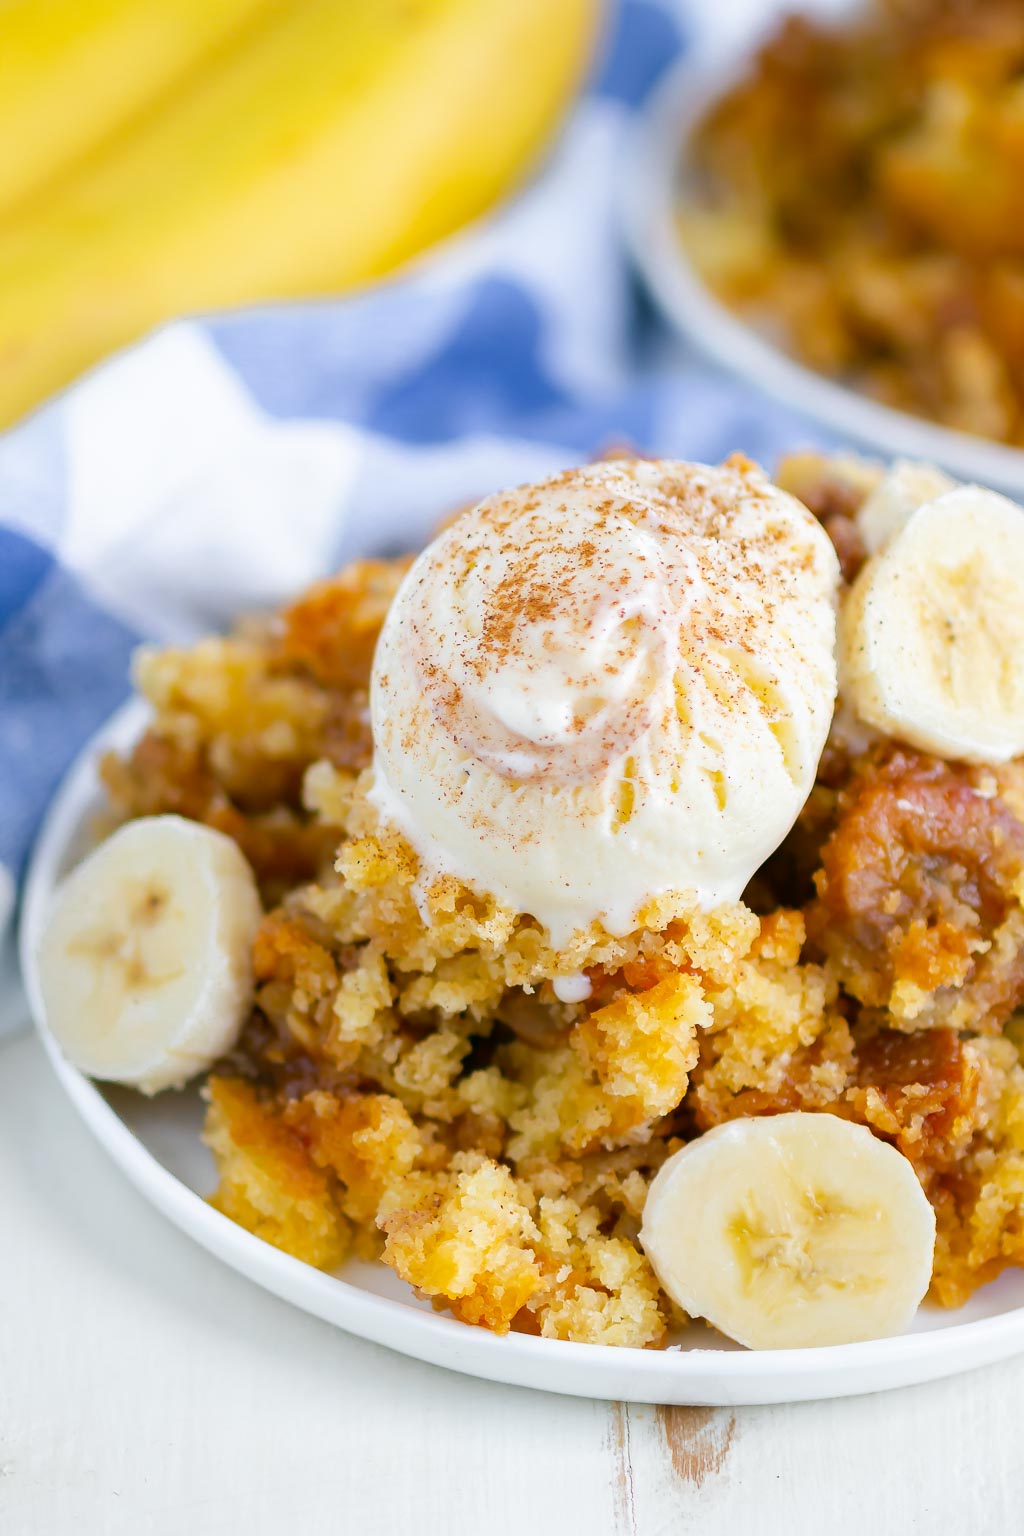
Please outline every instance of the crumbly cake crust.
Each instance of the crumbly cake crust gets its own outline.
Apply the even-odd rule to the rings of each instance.
[[[863,1122],[910,1158],[939,1218],[933,1296],[953,1306],[1006,1265],[1024,1262],[1024,1080],[1015,1010],[1024,991],[1024,778],[1019,763],[997,771],[960,768],[883,741],[852,743],[837,723],[798,826],[738,903],[699,913],[682,894],[653,901],[626,938],[593,927],[556,951],[538,924],[446,877],[419,891],[416,855],[372,808],[367,686],[376,635],[406,563],[373,561],[353,565],[270,622],[186,649],[142,653],[136,683],[155,709],[153,724],[128,759],[107,758],[103,776],[118,816],[177,811],[231,833],[254,865],[269,907],[255,946],[256,1008],[236,1049],[209,1075],[206,1135],[220,1173],[215,1205],[258,1236],[311,1263],[332,1268],[351,1252],[380,1258],[424,1294],[468,1323],[588,1342],[657,1347],[679,1320],[636,1240],[647,1187],[662,1161],[688,1139],[729,1118],[798,1109],[826,1111]],[[777,479],[822,518],[849,578],[861,557],[852,516],[876,473],[861,463],[803,455],[783,463]],[[553,983],[584,976],[586,1000],[565,1003]]]

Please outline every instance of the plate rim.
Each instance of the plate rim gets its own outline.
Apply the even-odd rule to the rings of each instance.
[[[273,1294],[351,1333],[419,1359],[493,1381],[580,1396],[611,1400],[727,1405],[788,1402],[849,1395],[935,1379],[1024,1351],[1024,1304],[984,1317],[890,1338],[835,1346],[767,1351],[727,1351],[689,1347],[655,1350],[544,1339],[520,1334],[501,1336],[369,1291],[287,1255],[233,1223],[161,1162],[92,1083],[65,1058],[45,1024],[34,955],[57,873],[97,791],[96,761],[102,749],[129,744],[150,716],[145,703],[133,697],[110,716],[76,756],[52,800],[35,841],[23,887],[18,943],[23,980],[33,1020],[58,1080],[87,1127],[135,1188],[177,1227],[212,1254]]]
[[[766,397],[773,398],[833,432],[890,456],[936,462],[963,480],[990,484],[1020,497],[1024,492],[1024,449],[949,428],[909,412],[887,406],[808,367],[764,337],[719,300],[696,271],[674,229],[675,185],[694,129],[705,112],[742,73],[757,51],[746,47],[719,55],[685,54],[658,83],[627,136],[619,202],[620,225],[633,262],[658,307],[677,333],[695,344],[707,358]]]

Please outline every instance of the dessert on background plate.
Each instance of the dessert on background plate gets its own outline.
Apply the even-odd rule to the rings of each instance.
[[[1020,83],[1024,60],[1024,13],[1018,0],[869,0],[842,19],[794,15],[783,22],[738,79],[723,92],[690,137],[677,223],[688,255],[711,290],[763,335],[817,371],[893,407],[984,438],[1024,446],[1024,108]]]
[[[359,561],[279,614],[184,650],[142,651],[136,677],[154,717],[133,752],[102,767],[113,811],[127,823],[87,857],[58,892],[38,961],[48,1026],[82,1069],[153,1092],[204,1073],[219,1210],[284,1251],[329,1269],[350,1253],[376,1258],[464,1322],[585,1342],[657,1347],[684,1315],[698,1316],[755,1349],[848,1342],[903,1330],[925,1292],[950,1307],[1024,1254],[1024,1080],[1016,1012],[1024,993],[1024,520],[1012,502],[924,467],[802,455],[783,461],[775,483],[740,455],[718,467],[622,458],[494,496],[457,517],[415,561]]]

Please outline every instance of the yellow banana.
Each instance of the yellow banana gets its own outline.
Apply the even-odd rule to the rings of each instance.
[[[6,147],[0,162],[0,217],[72,161],[77,160],[222,46],[236,44],[242,28],[282,0],[183,0],[148,5],[137,0],[6,0],[0,6],[0,143]]]
[[[331,293],[382,273],[479,212],[514,180],[547,136],[582,74],[600,11],[595,0],[294,0],[254,26],[124,132],[100,145],[0,227],[0,422],[6,422],[109,350],[171,315],[269,298]],[[168,0],[145,0],[147,12]]]

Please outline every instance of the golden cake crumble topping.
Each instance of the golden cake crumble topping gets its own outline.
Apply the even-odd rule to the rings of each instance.
[[[136,682],[153,707],[152,724],[127,758],[108,757],[102,771],[113,808],[124,819],[172,811],[230,835],[252,863],[267,908],[254,944],[255,1002],[238,1042],[208,1074],[206,1138],[219,1170],[216,1208],[269,1242],[313,1264],[333,1269],[350,1254],[379,1259],[437,1305],[470,1324],[585,1342],[659,1347],[681,1320],[637,1239],[651,1182],[669,1157],[696,1137],[741,1118],[816,1111],[865,1126],[908,1158],[938,1219],[932,1296],[954,1306],[1006,1265],[1024,1262],[1024,1075],[1016,1010],[1024,993],[1024,777],[1017,759],[996,768],[949,762],[878,735],[854,742],[837,719],[795,827],[738,898],[703,909],[685,892],[653,895],[627,932],[593,921],[555,943],[540,921],[423,862],[407,836],[383,819],[373,797],[370,674],[378,633],[409,562],[359,561],[276,617],[188,648],[142,652]],[[783,463],[776,479],[808,507],[832,539],[847,584],[865,561],[854,515],[879,474],[861,463],[803,455]],[[480,643],[499,650],[516,607],[500,585]]]

